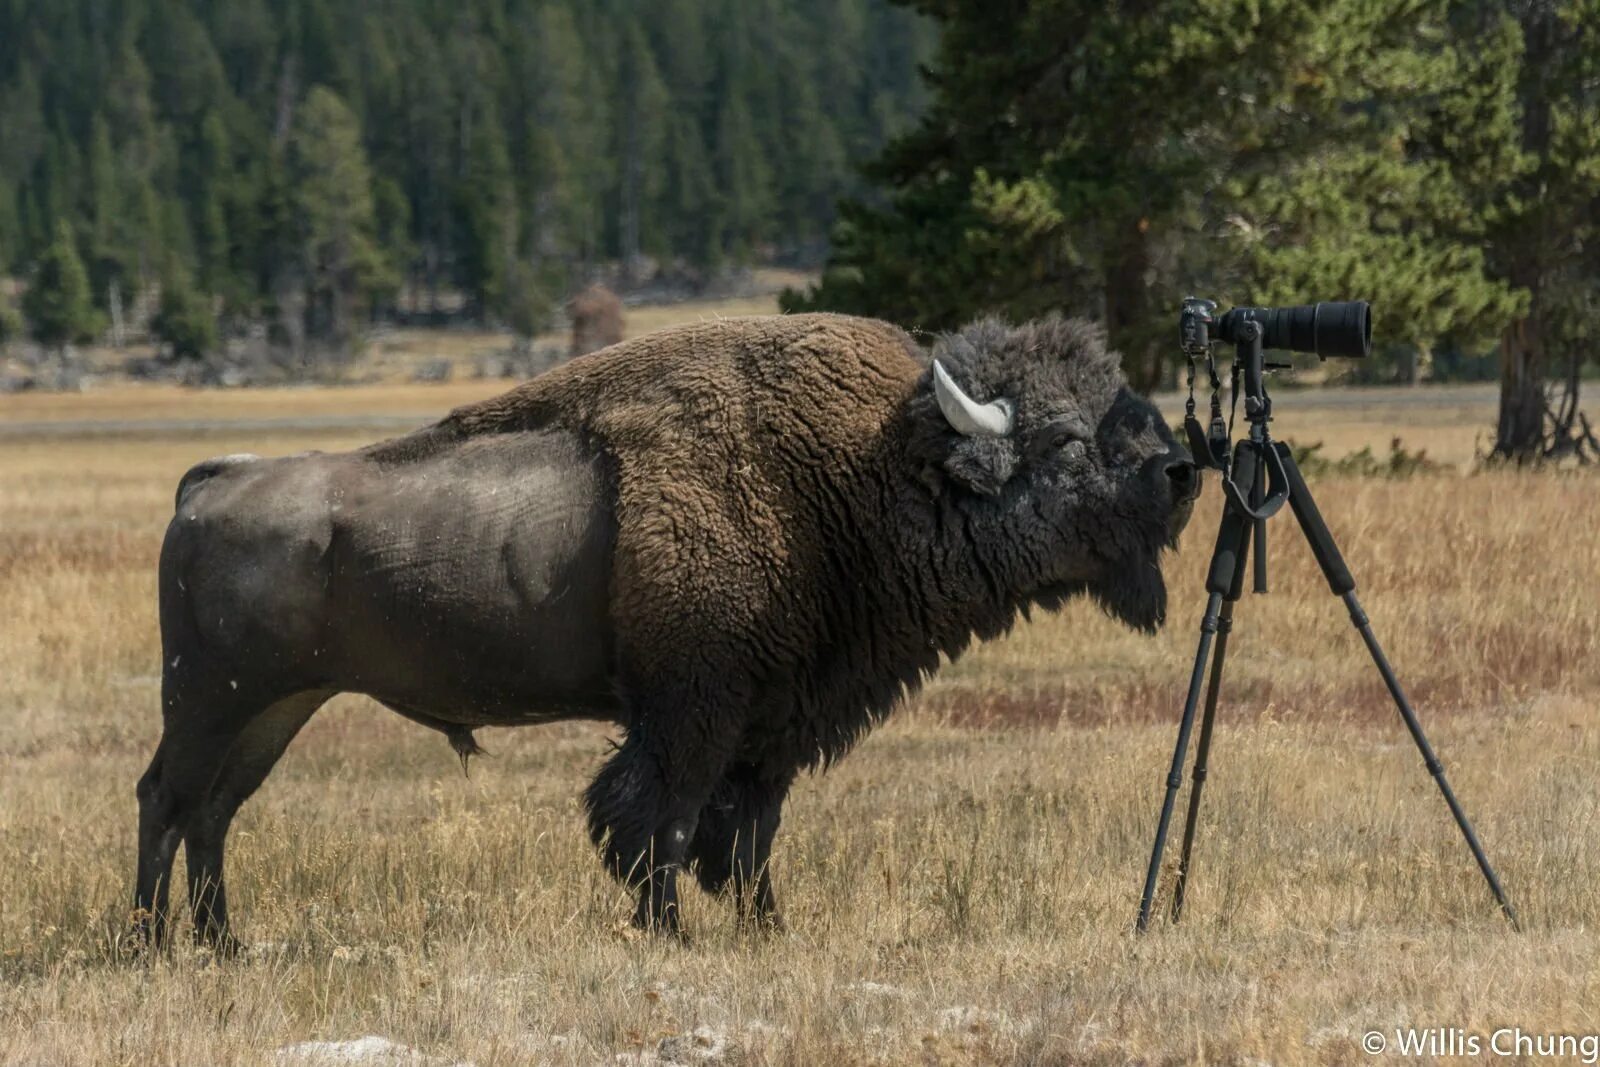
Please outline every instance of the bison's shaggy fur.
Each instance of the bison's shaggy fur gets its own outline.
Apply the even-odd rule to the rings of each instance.
[[[933,393],[929,356],[899,328],[832,314],[709,322],[673,329],[578,359],[497,398],[458,409],[429,429],[337,459],[376,484],[460,455],[575,453],[602,482],[610,550],[604,609],[610,699],[574,709],[572,697],[545,718],[585,714],[617,720],[626,737],[586,794],[591,828],[613,871],[641,885],[640,922],[675,924],[674,869],[687,862],[710,890],[731,884],[760,917],[776,918],[766,860],[787,788],[798,771],[839,758],[907,690],[973,641],[1001,634],[1027,608],[1087,592],[1135,626],[1154,627],[1165,608],[1158,564],[1192,497],[1192,470],[1150,404],[1129,395],[1096,327],[1056,318],[1016,328],[990,319],[938,340],[931,352],[973,401],[1004,397],[1015,418],[1003,436],[968,436],[951,429]],[[505,721],[504,713],[472,712],[478,691],[466,677],[427,702],[341,677],[306,678],[307,690],[362,689],[455,738],[462,724]]]

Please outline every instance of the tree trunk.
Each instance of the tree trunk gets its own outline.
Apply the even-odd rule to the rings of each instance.
[[[1494,454],[1521,462],[1536,458],[1542,449],[1545,409],[1545,354],[1536,319],[1537,303],[1536,299],[1529,314],[1513,322],[1504,332],[1501,339],[1501,359],[1502,371],[1498,425]]]
[[[1501,394],[1494,455],[1523,463],[1540,457],[1544,443],[1546,354],[1541,294],[1545,272],[1560,263],[1548,212],[1536,211],[1524,219],[1514,236],[1507,278],[1513,288],[1526,290],[1530,295],[1527,313],[1504,329],[1501,340]],[[1547,82],[1556,67],[1554,61],[1560,25],[1555,4],[1542,2],[1513,5],[1524,39],[1523,69],[1527,72],[1518,91],[1522,109],[1522,150],[1538,163],[1540,175],[1549,166],[1554,96]]]
[[[295,103],[298,98],[298,57],[296,53],[290,52],[284,56],[279,72],[277,91],[273,140],[275,145],[281,146],[286,143],[293,126]]]
[[[111,321],[111,342],[114,347],[120,350],[125,346],[125,333],[123,309],[119,283],[113,279],[108,286],[108,305]]]
[[[637,102],[630,98],[625,105],[623,125],[619,222],[622,277],[625,284],[630,285],[636,281],[640,258],[641,203],[643,178],[639,147],[640,137]]]
[[[1431,343],[1422,342],[1402,349],[1396,360],[1395,383],[1414,387],[1420,385],[1430,372],[1433,360]]]
[[[1396,365],[1395,380],[1397,384],[1415,386],[1419,379],[1418,369],[1419,359],[1418,350],[1409,347],[1399,354]]]
[[[1104,305],[1109,344],[1121,353],[1123,367],[1130,385],[1142,393],[1149,393],[1161,384],[1162,359],[1149,342],[1150,335],[1148,274],[1149,262],[1147,242],[1141,227],[1133,226],[1106,271]]]

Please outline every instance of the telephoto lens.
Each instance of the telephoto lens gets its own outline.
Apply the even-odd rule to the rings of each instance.
[[[1237,341],[1237,332],[1244,322],[1256,322],[1262,327],[1262,347],[1317,355],[1321,360],[1332,357],[1365,358],[1370,353],[1371,333],[1370,303],[1364,301],[1330,302],[1279,308],[1236,307],[1218,318],[1213,333],[1217,340]]]

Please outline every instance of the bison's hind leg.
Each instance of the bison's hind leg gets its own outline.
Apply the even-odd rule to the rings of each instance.
[[[163,680],[163,734],[149,766],[136,788],[139,805],[138,857],[134,905],[135,932],[143,942],[159,947],[165,941],[169,916],[170,880],[176,849],[195,813],[199,811],[234,741],[250,717],[250,711],[232,686],[201,686],[169,669]]]
[[[277,701],[258,714],[240,731],[202,804],[189,820],[185,833],[189,897],[196,940],[228,955],[239,950],[239,942],[230,934],[223,871],[225,838],[240,805],[257,790],[297,733],[331,695],[332,691],[308,691]]]
[[[169,916],[170,878],[178,842],[194,832],[201,840],[200,863],[191,843],[189,861],[191,887],[198,869],[201,878],[220,883],[220,836],[209,829],[207,803],[236,742],[250,724],[274,702],[261,694],[262,686],[239,679],[203,677],[183,666],[182,670],[169,666],[163,678],[163,734],[150,764],[137,787],[139,806],[138,856],[134,902],[135,934],[141,942],[158,946],[165,941]],[[206,861],[206,844],[216,836],[218,863],[214,870]]]
[[[760,928],[779,930],[783,926],[770,876],[769,864],[772,844],[779,825],[782,805],[796,772],[744,763],[733,766],[714,789],[710,800],[701,811],[689,856],[701,886],[713,895],[731,888],[740,922],[750,922]]]
[[[169,747],[164,736],[136,789],[139,805],[136,883],[133,908],[133,934],[139,947],[158,947],[165,941],[170,893],[170,873],[182,829],[176,819],[171,792],[165,781]]]

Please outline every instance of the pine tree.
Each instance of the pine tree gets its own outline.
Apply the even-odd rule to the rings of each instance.
[[[63,220],[57,223],[55,241],[39,259],[22,301],[22,309],[32,335],[41,345],[63,351],[69,344],[89,341],[101,328],[101,320],[92,303],[87,273],[78,252],[70,226]]]
[[[1521,297],[1519,313],[1506,317],[1500,337],[1501,391],[1494,453],[1520,461],[1538,456],[1553,443],[1546,440],[1547,388],[1553,379],[1566,386],[1554,417],[1558,436],[1569,432],[1575,419],[1583,362],[1593,357],[1600,332],[1600,310],[1593,296],[1600,264],[1600,78],[1600,4],[1593,0],[1516,0],[1510,4],[1462,0],[1453,10],[1460,39],[1460,95],[1444,99],[1425,132],[1428,146],[1450,169],[1465,192],[1464,214],[1482,222],[1462,236],[1484,250],[1493,274]]]
[[[274,92],[279,71],[277,60],[279,20],[274,16],[272,0],[213,0],[202,14],[207,21],[210,37],[223,66],[232,92],[242,99],[266,99]]]
[[[122,250],[117,247],[117,222],[121,207],[118,168],[108,125],[102,115],[97,114],[93,122],[87,162],[89,189],[88,219],[90,228],[91,261],[97,281],[103,283],[120,272],[123,265]]]
[[[651,45],[670,103],[661,142],[661,182],[658,226],[665,248],[699,270],[712,265],[720,255],[720,240],[707,223],[716,197],[716,181],[713,174],[707,132],[714,118],[712,76],[716,74],[708,25],[715,15],[703,0],[665,0],[651,7],[655,15],[649,27]]]
[[[1454,91],[1453,72],[1430,44],[1444,33],[1444,0],[1421,0],[1398,9],[1386,0],[1282,0],[1266,10],[1252,0],[1223,0],[1200,9],[1179,0],[1115,9],[1071,0],[1015,0],[1011,18],[997,17],[992,0],[918,4],[942,24],[934,102],[920,127],[894,141],[871,167],[874,179],[894,192],[889,209],[847,204],[835,236],[835,257],[820,289],[787,303],[884,313],[916,325],[944,329],[983,310],[1024,317],[1055,308],[1102,319],[1134,382],[1147,389],[1161,380],[1176,299],[1189,289],[1246,302],[1370,296],[1409,332],[1483,329],[1509,306],[1506,289],[1486,279],[1484,257],[1451,247],[1450,216],[1457,198],[1447,171],[1415,161],[1404,140],[1432,100]]]
[[[1463,174],[1429,152],[1417,133],[1470,94],[1492,95],[1507,91],[1512,83],[1483,60],[1483,40],[1470,49],[1451,31],[1442,5],[1427,8],[1426,33],[1387,38],[1394,26],[1374,24],[1364,34],[1387,52],[1383,64],[1367,64],[1361,55],[1343,55],[1334,71],[1344,83],[1361,85],[1356,93],[1330,95],[1339,112],[1341,135],[1244,182],[1236,193],[1232,243],[1244,246],[1250,297],[1260,303],[1302,303],[1328,293],[1369,295],[1378,309],[1378,330],[1385,343],[1410,353],[1425,352],[1441,339],[1470,344],[1491,338],[1523,306],[1523,297],[1492,272],[1483,246],[1485,217],[1472,208]],[[1425,108],[1413,107],[1408,97],[1427,86],[1451,87]],[[1482,166],[1479,157],[1462,166]]]
[[[391,177],[377,177],[374,182],[373,200],[377,240],[389,261],[397,267],[388,279],[394,287],[390,292],[375,291],[375,297],[386,298],[391,304],[397,295],[402,273],[406,272],[417,258],[417,249],[412,236],[413,222],[411,204],[399,182]]]
[[[21,220],[17,207],[17,197],[15,187],[6,180],[4,173],[0,171],[0,275],[13,267],[12,258],[22,239]]]
[[[696,267],[704,269],[714,265],[721,255],[720,239],[708,222],[717,194],[716,182],[698,121],[694,116],[680,113],[672,116],[666,134],[664,148],[664,185],[661,202],[663,229],[668,247]]]
[[[542,277],[528,262],[519,259],[511,264],[506,273],[506,292],[499,312],[506,326],[516,338],[517,349],[525,352],[530,348],[532,338],[549,327],[555,308],[555,302],[552,296],[552,279]]]
[[[197,257],[201,274],[208,279],[209,289],[225,293],[234,289],[229,219],[233,187],[237,180],[233,172],[233,159],[227,127],[218,108],[207,110],[199,128],[194,161],[193,226],[197,241]]]
[[[14,80],[7,84],[0,82],[0,115],[4,115],[4,135],[0,137],[0,191],[10,203],[0,203],[0,237],[11,256],[19,262],[28,262],[49,238],[45,227],[38,227],[32,216],[36,199],[29,187],[44,151],[48,130],[39,83],[31,66],[24,64],[15,72]]]
[[[157,183],[165,176],[160,173],[167,154],[165,137],[150,96],[152,79],[130,30],[118,43],[107,76],[103,111],[113,147],[117,208],[105,231],[106,250],[116,257],[114,272],[127,276],[131,291],[154,282],[164,255],[161,242],[163,192],[158,192]]]
[[[163,279],[161,297],[156,314],[150,324],[152,334],[165,345],[174,360],[197,361],[209,354],[217,345],[217,326],[210,299],[195,287],[193,279],[175,261]]]
[[[301,261],[308,283],[308,333],[343,343],[353,334],[355,315],[376,290],[390,283],[389,270],[374,240],[375,223],[370,174],[354,114],[332,89],[314,87],[299,110],[291,143],[291,169],[301,244]]]
[[[530,172],[529,194],[537,227],[532,244],[544,258],[558,258],[578,267],[597,258],[608,179],[609,122],[592,51],[587,48],[572,10],[559,2],[537,8],[532,20],[531,79],[527,87],[531,103],[526,119]]]
[[[216,104],[226,89],[225,74],[207,29],[186,3],[165,2],[152,5],[150,23],[139,44],[145,64],[162,75],[151,83],[152,95],[160,115],[179,129],[187,131],[196,127],[205,111]]]
[[[518,213],[511,163],[504,135],[495,112],[490,108],[473,121],[470,146],[467,153],[466,171],[456,193],[463,231],[462,282],[480,308],[495,314],[501,314],[508,291],[508,274],[517,257]]]
[[[12,304],[8,295],[0,291],[0,350],[13,341],[22,336],[26,329],[26,323],[22,315]],[[0,246],[0,253],[3,253],[3,246]]]
[[[413,57],[412,70],[403,84],[399,109],[406,141],[402,184],[411,207],[412,235],[417,247],[417,290],[426,292],[431,302],[436,302],[446,266],[451,258],[453,204],[451,190],[455,170],[453,114],[453,93],[439,43],[419,14],[413,10],[396,32],[402,33],[407,53]]]
[[[11,258],[21,237],[16,192],[3,173],[0,173],[0,274],[4,274],[11,265]]]
[[[764,222],[771,207],[772,172],[763,155],[752,117],[743,101],[735,91],[724,98],[718,121],[714,159],[719,194],[718,215],[722,252],[737,257],[745,256],[764,235]]]

